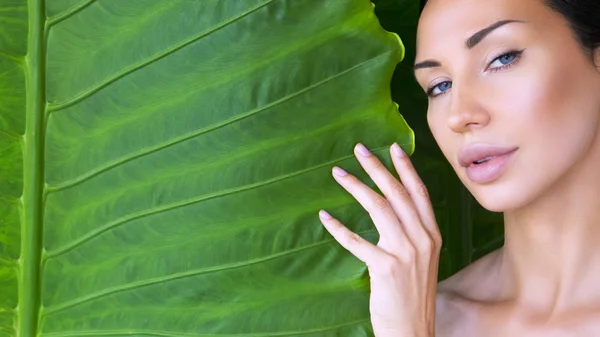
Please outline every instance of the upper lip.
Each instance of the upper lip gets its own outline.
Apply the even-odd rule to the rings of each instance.
[[[512,152],[518,149],[515,147],[502,147],[486,144],[473,144],[463,148],[460,152],[458,156],[458,160],[461,166],[466,167],[470,166],[474,162],[490,157],[494,157],[504,155]]]

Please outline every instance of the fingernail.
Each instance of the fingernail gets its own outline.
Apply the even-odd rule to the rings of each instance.
[[[367,157],[371,155],[371,153],[363,144],[359,143],[356,145],[356,149],[359,154],[365,157]]]
[[[320,210],[319,215],[322,218],[326,220],[328,220],[332,219],[332,217],[329,213],[324,210]]]
[[[342,177],[347,175],[347,172],[344,170],[336,166],[336,167],[333,168],[333,173],[338,176]]]
[[[405,157],[406,155],[405,153],[397,143],[394,143],[392,146],[392,150],[394,155],[401,158]]]

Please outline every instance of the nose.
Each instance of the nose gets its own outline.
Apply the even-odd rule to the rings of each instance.
[[[448,127],[453,131],[457,133],[463,133],[474,127],[483,127],[489,123],[490,119],[490,115],[484,107],[482,103],[482,96],[474,90],[465,87],[453,86],[452,90],[450,108],[447,118]]]

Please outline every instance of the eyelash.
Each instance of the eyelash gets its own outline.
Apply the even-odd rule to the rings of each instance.
[[[488,65],[486,69],[487,70],[492,72],[496,72],[500,70],[508,69],[514,65],[519,61],[524,50],[514,50],[502,54],[492,60]],[[488,67],[499,59],[506,56],[515,56],[514,60],[507,64],[498,67],[492,68]],[[440,85],[451,81],[443,81],[427,89],[426,93],[428,97],[432,98],[432,99],[437,97],[443,95],[449,91],[449,89],[433,96],[432,92]]]

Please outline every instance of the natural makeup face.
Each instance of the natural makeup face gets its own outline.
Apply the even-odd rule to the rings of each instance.
[[[591,57],[578,43],[567,21],[539,0],[429,0],[419,21],[415,75],[419,83],[429,94],[427,117],[432,133],[445,156],[462,181],[482,206],[490,210],[499,212],[520,208],[533,201],[586,163],[586,156],[599,140],[600,90],[600,74]],[[464,168],[458,158],[461,150],[475,144],[486,144],[505,149],[517,149],[507,156],[499,156],[483,166]]]

